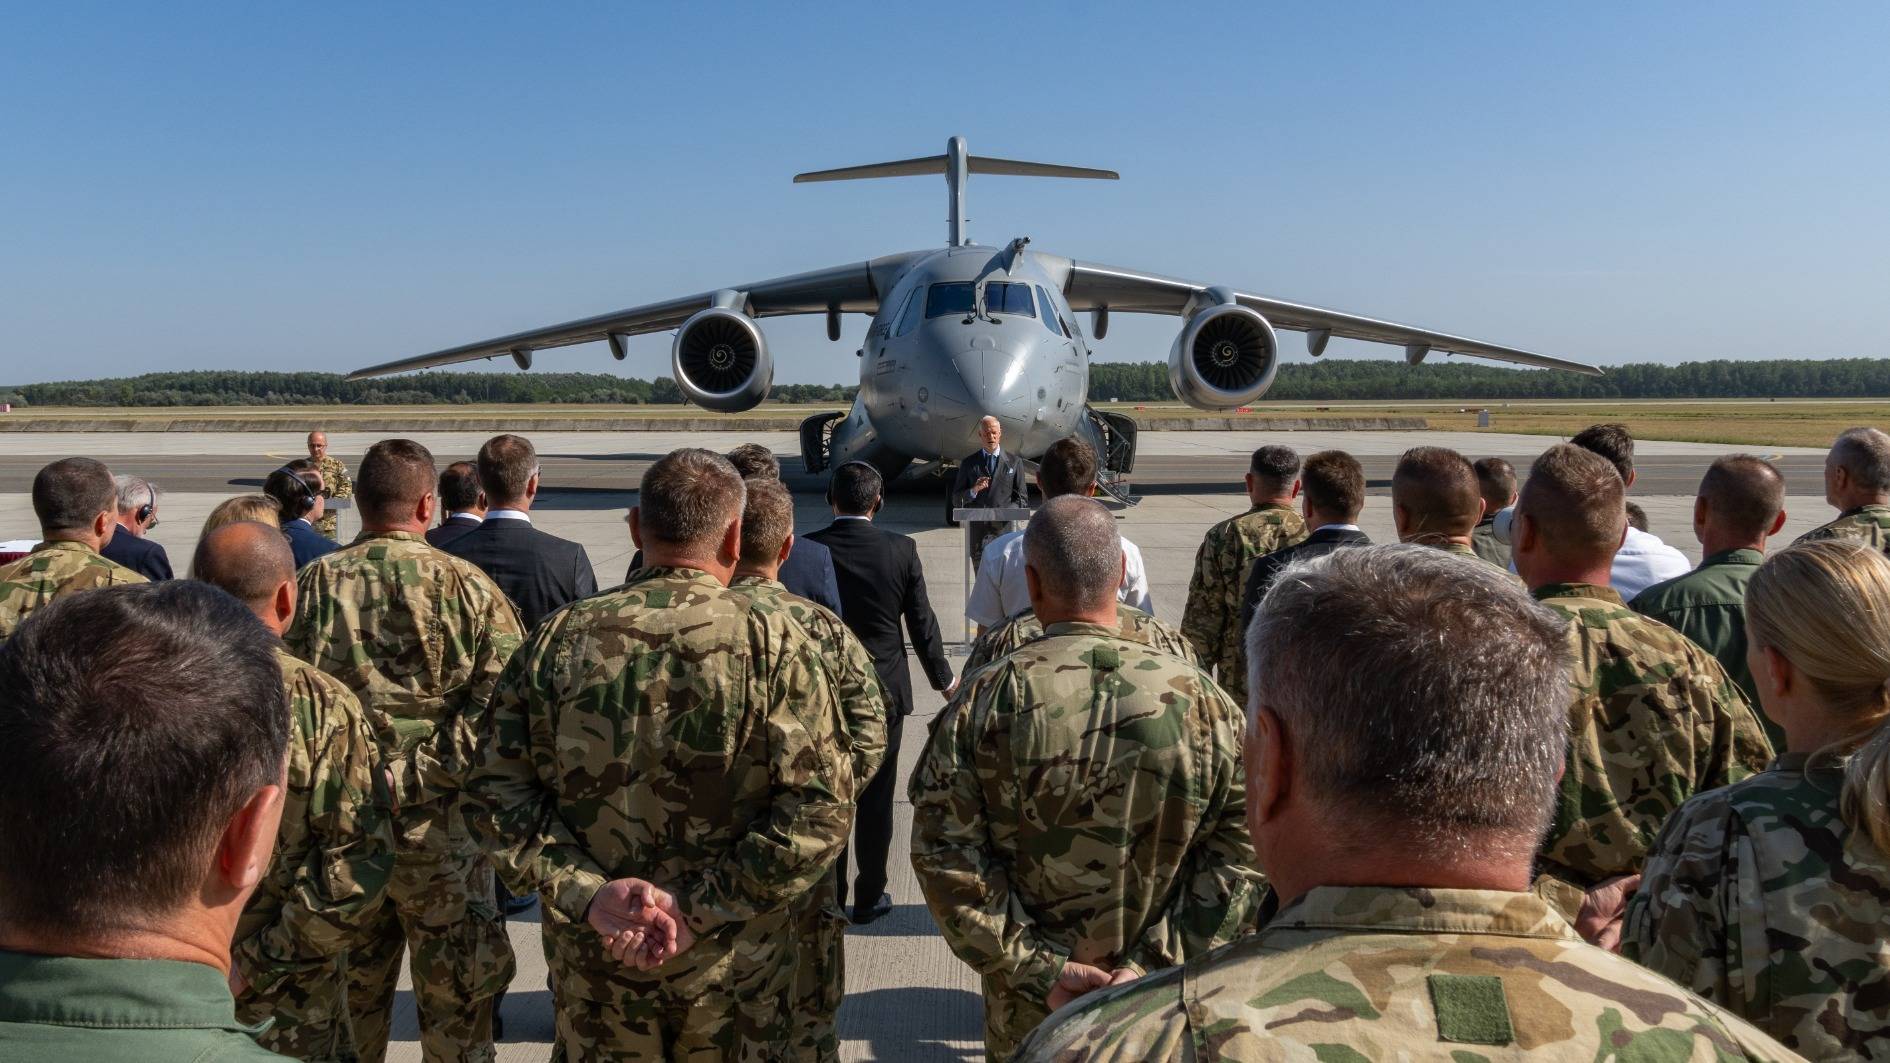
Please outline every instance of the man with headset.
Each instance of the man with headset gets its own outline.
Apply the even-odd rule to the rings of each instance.
[[[173,571],[164,547],[146,536],[158,526],[156,484],[141,477],[117,474],[114,478],[116,492],[117,530],[100,552],[104,557],[136,572],[155,582],[173,578]]]
[[[288,540],[298,569],[312,561],[338,549],[338,543],[315,530],[314,523],[322,518],[324,511],[323,483],[320,473],[309,460],[298,459],[269,474],[262,491],[277,503],[282,532]]]

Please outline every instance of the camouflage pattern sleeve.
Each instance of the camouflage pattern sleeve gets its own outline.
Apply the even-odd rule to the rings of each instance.
[[[471,823],[483,838],[485,851],[510,892],[521,896],[536,893],[575,924],[582,922],[594,896],[610,877],[580,843],[556,808],[560,769],[556,753],[556,733],[550,710],[558,696],[547,684],[556,672],[546,665],[562,654],[560,617],[556,615],[538,628],[529,642],[508,661],[492,695],[485,735],[467,782],[467,793],[475,802]]]
[[[1195,1058],[1195,1046],[1184,997],[1185,968],[1174,967],[1083,997],[1080,1005],[1059,1009],[1026,1038],[1012,1058],[1015,1063],[1142,1063],[1154,1060],[1190,1060]],[[1318,1057],[1351,1060],[1350,1056],[1331,1055]]]
[[[748,686],[741,720],[747,742],[765,745],[769,795],[767,816],[751,824],[739,842],[711,864],[691,872],[673,887],[680,909],[698,934],[786,907],[829,873],[851,833],[857,790],[843,735],[845,726],[833,681],[804,630],[787,618],[771,618],[757,611],[749,619]]]
[[[1750,868],[1741,868],[1739,837],[1730,803],[1721,794],[1704,794],[1687,802],[1663,827],[1644,866],[1642,883],[1630,903],[1620,954],[1740,1014],[1751,1015],[1750,1002],[1734,992],[1746,982],[1739,922],[1726,908],[1728,900],[1736,902],[1737,883]],[[1760,953],[1760,971],[1766,965]]]
[[[347,949],[381,907],[392,870],[395,843],[377,746],[358,702],[344,685],[283,653],[293,729],[281,823],[264,892],[275,906],[274,917],[261,927],[240,927],[234,951],[241,972],[257,990],[267,990],[277,979],[313,965],[327,964]],[[272,906],[251,904],[256,911]]]
[[[1710,748],[1705,750],[1706,762],[1701,765],[1695,793],[1724,786],[1764,770],[1774,753],[1756,709],[1719,662],[1703,651],[1698,651],[1699,666],[1712,673],[1709,689],[1715,703],[1711,718],[1715,724]]]
[[[1123,957],[1127,963],[1144,972],[1173,966],[1190,957],[1200,955],[1252,929],[1266,884],[1250,841],[1245,810],[1244,773],[1239,759],[1244,716],[1231,700],[1216,690],[1212,710],[1216,760],[1199,845],[1190,850],[1165,909]]]
[[[1224,596],[1214,584],[1216,577],[1214,562],[1219,550],[1218,541],[1222,528],[1217,525],[1208,531],[1197,551],[1181,626],[1182,634],[1194,648],[1199,659],[1205,662],[1210,670],[1219,657],[1222,632],[1226,619],[1220,612]]]
[[[354,497],[354,485],[345,464],[330,454],[322,459],[320,466],[326,495],[331,498],[348,499]]]
[[[990,849],[982,781],[977,768],[976,749],[991,736],[985,734],[990,700],[1003,694],[1001,678],[987,671],[967,682],[936,724],[907,787],[913,808],[911,843],[913,867],[937,924],[955,954],[981,974],[999,974],[1031,999],[1046,999],[1069,956],[1066,950],[1042,936],[1012,888],[1007,863]]]

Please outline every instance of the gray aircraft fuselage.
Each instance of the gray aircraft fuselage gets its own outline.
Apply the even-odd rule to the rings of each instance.
[[[955,461],[979,448],[978,425],[984,416],[996,416],[1003,428],[1005,445],[1025,455],[1039,454],[1053,442],[1090,427],[1085,419],[1089,349],[1061,292],[1069,260],[1033,252],[969,245],[916,253],[874,316],[860,350],[860,389],[851,411],[833,430],[831,461],[866,460],[893,474],[908,461]]]

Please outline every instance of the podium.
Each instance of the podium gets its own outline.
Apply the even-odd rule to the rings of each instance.
[[[964,602],[968,608],[975,572],[973,561],[982,552],[984,542],[1015,529],[1018,522],[1027,521],[1034,511],[1026,507],[1000,507],[996,508],[954,508],[951,512],[952,519],[960,524],[965,534],[964,581]],[[967,654],[974,638],[972,621],[968,615],[964,617],[964,644]]]
[[[325,511],[339,514],[353,509],[352,499],[344,498],[324,498],[324,505]],[[344,545],[350,542],[350,538],[342,533],[342,521],[337,515],[336,536],[336,541]]]

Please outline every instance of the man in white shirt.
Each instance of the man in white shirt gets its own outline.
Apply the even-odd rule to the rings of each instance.
[[[966,607],[966,616],[978,625],[980,633],[1032,607],[1026,586],[1022,529],[997,537],[985,547],[977,572],[977,578]],[[1067,494],[1090,496],[1095,490],[1100,465],[1093,448],[1073,436],[1053,443],[1038,462],[1037,482],[1045,500]],[[1154,613],[1146,571],[1139,548],[1123,537],[1124,578],[1117,595],[1119,601],[1147,613]]]
[[[1655,535],[1629,526],[1611,567],[1610,586],[1625,598],[1630,599],[1649,586],[1690,572],[1694,566],[1681,551],[1666,544]],[[1626,486],[1631,489],[1636,477],[1633,462],[1634,442],[1626,424],[1610,423],[1593,425],[1574,436],[1569,442],[1599,455],[1613,464]]]

